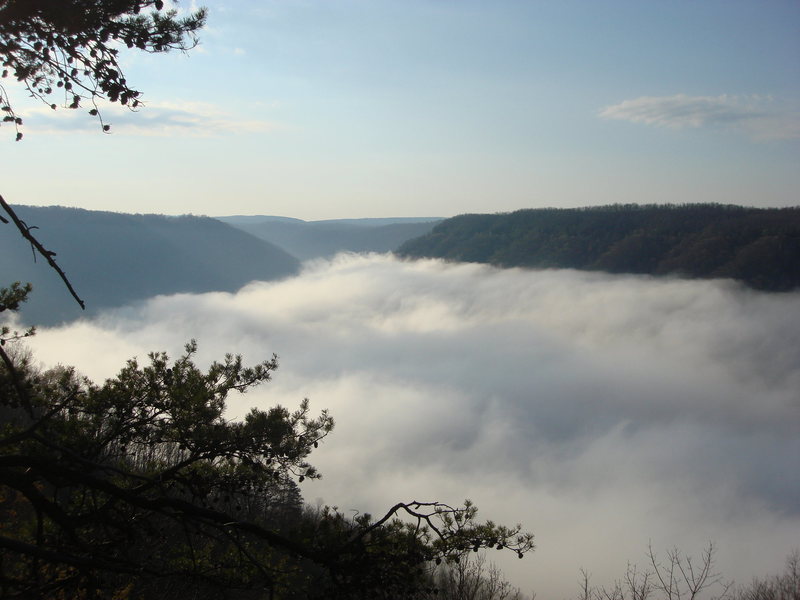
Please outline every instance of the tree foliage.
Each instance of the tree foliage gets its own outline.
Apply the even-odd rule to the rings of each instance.
[[[197,44],[196,32],[204,25],[206,15],[205,8],[181,17],[176,10],[165,10],[164,0],[0,0],[0,58],[2,62],[2,78],[12,77],[23,84],[28,93],[55,109],[59,106],[76,109],[89,104],[86,108],[91,115],[97,116],[104,131],[111,127],[101,120],[97,100],[104,99],[136,109],[141,103],[141,92],[128,82],[119,61],[120,51],[126,47],[152,53],[166,52],[172,50],[186,51]],[[3,121],[15,125],[17,141],[23,137],[19,128],[23,119],[17,115],[5,88],[0,85],[0,107],[3,112]]]

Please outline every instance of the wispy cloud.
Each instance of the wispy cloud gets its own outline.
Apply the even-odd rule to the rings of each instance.
[[[772,98],[759,96],[692,96],[678,94],[671,96],[651,97],[645,96],[608,106],[598,112],[602,118],[620,120],[679,129],[686,128],[712,127],[739,130],[756,139],[791,139],[800,138],[800,113],[778,105]]]
[[[107,105],[100,109],[104,122],[110,124],[114,133],[141,136],[197,137],[208,137],[248,133],[262,133],[272,131],[280,127],[276,123],[260,120],[235,117],[214,104],[195,102],[176,102],[149,102],[142,108],[134,111],[118,105]],[[25,110],[25,128],[37,134],[89,133],[96,134],[101,125],[97,119],[88,115],[86,110],[54,109],[42,106]]]
[[[745,584],[751,576],[779,570],[800,529],[800,478],[795,463],[800,452],[798,394],[800,382],[800,294],[756,294],[727,282],[667,280],[562,271],[499,270],[479,265],[454,265],[436,261],[402,262],[387,256],[349,257],[309,265],[302,275],[278,282],[252,284],[239,292],[165,297],[61,329],[42,330],[31,342],[38,358],[52,364],[67,358],[97,381],[113,374],[131,356],[162,348],[176,353],[187,339],[198,337],[202,363],[226,351],[242,352],[250,362],[279,353],[282,364],[271,385],[231,399],[231,417],[244,414],[250,404],[293,406],[306,395],[317,409],[330,408],[338,428],[312,458],[325,479],[302,484],[305,498],[376,513],[399,500],[428,499],[457,502],[469,496],[488,519],[523,523],[536,533],[539,547],[532,559],[504,565],[516,584],[545,598],[571,598],[579,566],[592,570],[595,584],[610,584],[624,572],[627,560],[639,560],[650,538],[658,550],[676,545],[694,553],[712,538],[721,548],[719,570]]]

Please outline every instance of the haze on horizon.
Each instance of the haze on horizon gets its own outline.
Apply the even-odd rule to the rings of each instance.
[[[644,3],[630,0],[534,2],[335,1],[209,0],[210,17],[199,48],[186,55],[127,55],[127,78],[145,92],[146,107],[137,114],[107,106],[104,113],[114,132],[106,136],[85,112],[58,110],[26,102],[23,92],[4,79],[25,122],[23,142],[0,144],[4,174],[3,194],[10,203],[73,206],[124,212],[282,215],[310,220],[351,217],[438,216],[548,206],[580,206],[615,203],[714,202],[761,206],[798,205],[800,136],[800,4],[789,0]]]

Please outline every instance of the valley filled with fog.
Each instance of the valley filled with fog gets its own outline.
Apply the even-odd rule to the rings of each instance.
[[[338,425],[311,458],[324,479],[302,483],[304,499],[377,514],[399,500],[475,501],[483,517],[510,524],[520,522],[537,536],[537,551],[523,561],[506,559],[500,564],[512,583],[545,599],[576,597],[579,567],[591,572],[593,584],[605,584],[623,575],[628,561],[644,564],[648,543],[658,552],[675,546],[695,555],[712,539],[718,547],[718,570],[741,583],[779,571],[800,534],[800,293],[766,294],[724,280],[693,281],[560,270],[520,270],[428,260],[402,261],[389,254],[341,254],[333,259],[306,262],[298,276],[251,284],[236,292],[161,296],[57,328],[42,328],[28,343],[44,366],[68,359],[94,381],[115,374],[130,357],[161,349],[176,357],[191,337],[199,342],[199,362],[204,365],[228,352],[240,353],[251,363],[279,354],[280,366],[272,382],[246,395],[229,397],[231,418],[243,415],[251,405],[295,407],[306,396],[314,410],[329,409]]]

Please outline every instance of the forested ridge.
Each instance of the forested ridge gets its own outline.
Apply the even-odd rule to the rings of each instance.
[[[400,255],[413,258],[434,257],[457,261],[487,263],[503,267],[564,268],[633,274],[676,275],[693,278],[732,278],[759,290],[786,291],[800,287],[800,207],[766,209],[714,204],[658,205],[633,205],[627,204],[573,209],[526,209],[504,214],[464,214],[441,222],[428,234],[405,243],[397,250]]]

